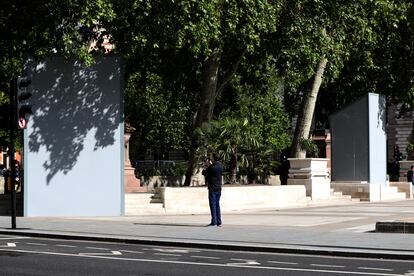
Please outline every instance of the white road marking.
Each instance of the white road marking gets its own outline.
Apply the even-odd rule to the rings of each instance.
[[[118,251],[112,251],[109,253],[95,253],[97,252],[93,253],[79,253],[79,255],[84,256],[96,256],[100,255],[98,256],[105,255],[122,255],[122,253]]]
[[[338,265],[333,265],[317,264],[310,264],[310,266],[320,267],[324,267],[339,268],[343,268],[346,266]]]
[[[121,252],[130,253],[143,254],[143,252],[138,251],[124,250],[118,250]]]
[[[333,270],[311,269],[297,268],[275,267],[255,266],[251,266],[239,265],[229,266],[225,264],[204,263],[198,262],[189,262],[169,260],[158,260],[144,259],[124,258],[105,256],[81,255],[77,254],[63,253],[43,251],[27,250],[11,250],[15,252],[28,253],[63,256],[74,257],[92,258],[113,260],[122,261],[148,262],[151,263],[164,263],[173,264],[192,265],[209,266],[224,267],[235,267],[253,269],[275,270],[286,271],[291,271],[312,272],[346,274],[361,275],[384,276],[401,276],[401,274],[378,273],[372,272],[350,271]],[[10,251],[10,249],[4,249],[0,248],[0,251]]]
[[[16,244],[14,243],[7,243],[7,246],[10,247],[16,247]]]
[[[163,253],[154,253],[154,255],[167,256],[172,256],[174,257],[183,256],[179,254],[175,254]]]
[[[104,248],[94,247],[85,247],[88,249],[102,250],[110,250],[108,248]]]
[[[230,266],[237,265],[260,265],[260,263],[255,261],[255,260],[239,259],[232,259],[234,258],[230,259],[230,260],[237,261],[242,261],[242,263],[238,262],[239,263],[228,263],[226,264]]]
[[[280,264],[294,265],[298,265],[298,263],[292,262],[287,262],[273,261],[268,261],[269,263]]]
[[[36,245],[43,246],[47,246],[47,244],[39,243],[27,243],[25,244],[32,245]]]
[[[358,269],[367,270],[371,270],[386,271],[393,271],[393,269],[378,268],[368,267],[358,267]]]
[[[188,253],[191,251],[184,249],[165,249],[159,248],[155,248],[151,250],[162,252],[171,253]]]
[[[195,256],[191,256],[189,257],[197,258],[212,259],[221,259],[219,257],[215,257],[205,256],[199,256],[193,255]]]
[[[361,233],[375,230],[376,225],[374,224],[370,224],[366,225],[363,225],[349,228],[341,229],[340,229],[335,232],[340,232],[344,230],[350,231],[352,232]]]
[[[21,239],[30,239],[30,237],[8,237],[6,238],[0,238],[0,240],[6,240]]]
[[[54,246],[59,247],[64,247],[71,248],[75,248],[78,246],[68,245],[64,245],[58,244]]]

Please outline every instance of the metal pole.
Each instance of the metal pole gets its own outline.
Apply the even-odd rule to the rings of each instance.
[[[16,82],[14,78],[10,83],[10,122],[9,131],[10,129],[10,157],[9,155],[11,175],[10,173],[11,181],[11,223],[12,229],[16,229],[16,204],[15,177],[15,149],[14,145],[15,135],[15,126],[17,121],[16,114],[14,106],[15,106],[16,96]]]

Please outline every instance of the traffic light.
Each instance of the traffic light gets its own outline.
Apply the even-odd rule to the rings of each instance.
[[[32,110],[31,105],[27,104],[27,100],[32,96],[32,94],[29,90],[29,87],[31,83],[30,79],[26,77],[17,77],[16,80],[16,87],[15,85],[16,93],[16,102],[17,122],[18,128],[23,129],[26,127],[27,120],[26,118],[26,114],[32,114]]]

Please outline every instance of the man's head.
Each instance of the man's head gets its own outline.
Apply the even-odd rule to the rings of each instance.
[[[413,164],[410,168],[412,171],[414,168]]]
[[[213,153],[212,157],[214,162],[220,161],[220,159],[221,159],[219,154],[217,153]]]

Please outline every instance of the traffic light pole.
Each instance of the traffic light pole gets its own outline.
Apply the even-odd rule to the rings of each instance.
[[[15,139],[15,131],[17,119],[16,112],[14,112],[15,107],[16,103],[16,82],[14,78],[10,83],[10,108],[11,114],[9,130],[10,132],[10,148],[9,146],[10,151],[9,160],[10,166],[11,196],[11,228],[16,230],[16,200],[15,181],[16,183],[15,174],[15,147],[14,143]]]

